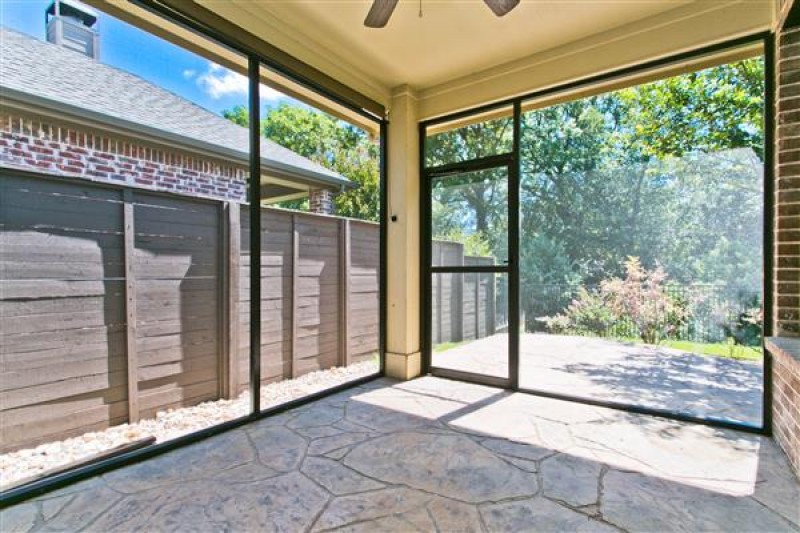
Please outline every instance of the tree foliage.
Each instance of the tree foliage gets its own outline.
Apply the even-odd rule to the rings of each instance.
[[[631,137],[650,139],[639,147],[644,157],[680,156],[695,151],[711,152],[735,148],[752,148],[763,160],[763,106],[764,76],[763,59],[749,59],[618,91],[618,97],[630,109]]]
[[[759,292],[761,267],[764,66],[761,58],[751,59],[526,112],[522,115],[520,149],[520,246],[521,302],[529,327],[536,327],[536,317],[547,313],[546,300],[557,310],[565,308],[574,289],[561,289],[581,284],[597,287],[610,277],[625,277],[622,258],[636,256],[646,270],[661,266],[676,284],[717,284],[744,298]],[[462,188],[437,184],[433,191],[434,237],[461,227],[484,234],[497,261],[506,257],[503,221],[507,198],[504,180],[494,178]],[[426,140],[426,165],[433,166],[511,151],[512,119],[498,118],[431,135]],[[576,308],[591,322],[603,315],[590,293]]]
[[[283,103],[275,107],[267,109],[261,125],[262,134],[267,138],[286,148],[346,177],[356,185],[355,189],[338,194],[334,201],[337,215],[367,220],[377,221],[379,210],[379,167],[378,146],[366,133],[331,116],[304,106]],[[242,105],[223,112],[224,117],[242,126],[247,126],[249,122],[247,110]],[[282,207],[307,209],[308,201],[305,199],[281,203]]]
[[[761,172],[763,153],[763,60],[751,59],[523,113],[521,128],[521,270],[523,284],[547,281],[570,283],[579,275],[586,283],[597,284],[609,274],[620,274],[621,257],[637,256],[648,269],[660,264],[679,282],[732,283],[751,288],[758,286],[762,197]],[[510,119],[496,119],[430,136],[427,140],[426,163],[436,165],[509,151]],[[502,180],[493,180],[468,190],[456,188],[435,199],[447,208],[440,209],[442,228],[473,217],[478,232],[506,206]],[[532,250],[544,242],[559,244],[559,267],[539,265]]]
[[[526,112],[522,115],[520,149],[520,244],[521,304],[531,325],[542,312],[546,293],[563,310],[578,284],[596,287],[609,278],[627,279],[623,257],[637,257],[644,272],[654,272],[659,265],[675,284],[716,284],[747,299],[759,293],[761,268],[763,199],[763,116],[764,62],[759,57]],[[338,214],[376,220],[378,207],[378,148],[361,131],[306,108],[284,104],[268,111],[261,128],[266,137],[352,179],[360,188],[336,198]],[[500,262],[508,259],[508,182],[503,170],[496,169],[435,180],[432,191],[432,226],[434,239],[456,239]],[[429,167],[512,152],[513,122],[510,117],[499,117],[436,133],[426,138],[425,164]],[[576,311],[585,312],[587,321],[604,321],[596,296],[589,291]],[[247,115],[241,107],[224,113],[228,119],[246,126]]]

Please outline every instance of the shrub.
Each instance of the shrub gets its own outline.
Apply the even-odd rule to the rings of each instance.
[[[616,334],[623,332],[638,335],[646,344],[657,344],[661,339],[674,335],[689,316],[689,304],[671,296],[666,289],[667,275],[661,267],[649,271],[643,268],[638,258],[630,256],[624,263],[626,274],[624,278],[611,278],[601,282],[599,290],[579,289],[578,295],[567,307],[564,313],[540,319],[552,333],[589,334],[605,336],[612,332]]]
[[[749,297],[740,297],[737,305],[727,302],[720,304],[714,308],[713,318],[717,326],[722,329],[726,338],[732,340],[736,345],[751,346],[757,346],[761,343],[763,314],[760,304],[760,298],[756,295]]]
[[[544,317],[537,319],[544,323],[548,330],[554,333],[586,335],[594,335],[605,336],[616,322],[616,318],[607,304],[603,295],[597,290],[590,291],[582,287],[578,291],[578,295],[567,307],[564,314],[560,314],[550,317]]]
[[[601,283],[601,291],[615,316],[628,319],[633,323],[643,341],[648,344],[657,344],[660,339],[666,337],[678,327],[687,317],[687,307],[679,304],[667,293],[665,283],[668,276],[661,266],[649,271],[644,268],[637,257],[629,257],[624,264],[626,275],[624,279],[612,278]]]

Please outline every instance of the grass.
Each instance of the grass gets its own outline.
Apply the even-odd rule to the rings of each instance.
[[[762,358],[762,352],[756,347],[744,346],[725,343],[701,343],[688,341],[672,340],[665,340],[658,345],[701,355],[712,356],[751,361],[760,361]]]
[[[663,340],[657,345],[659,346],[696,354],[698,355],[731,358],[732,359],[750,361],[761,361],[763,356],[762,352],[758,347],[744,346],[722,342],[718,343],[704,343],[688,341],[674,340]],[[446,342],[435,345],[433,349],[434,353],[444,352],[464,344],[470,341],[463,341],[459,342]],[[640,339],[626,338],[621,340],[626,342],[641,343]]]
[[[459,342],[447,342],[438,344],[434,346],[433,351],[436,353],[443,352],[464,344],[467,341],[461,341]]]
[[[659,341],[658,346],[682,351],[704,356],[722,357],[739,360],[754,361],[761,361],[763,356],[761,349],[757,347],[737,345],[731,342],[707,343],[668,339]],[[615,339],[623,342],[637,344],[643,344],[641,338],[625,337]]]

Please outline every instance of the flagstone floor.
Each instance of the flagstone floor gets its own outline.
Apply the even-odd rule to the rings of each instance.
[[[358,531],[800,531],[800,486],[774,441],[759,436],[693,425],[430,377],[403,383],[380,379],[296,409],[205,440],[198,443],[19,504],[0,513],[0,531],[24,531]]]

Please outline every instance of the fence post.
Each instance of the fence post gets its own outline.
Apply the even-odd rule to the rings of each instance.
[[[446,339],[443,335],[443,309],[444,305],[443,300],[443,292],[442,273],[432,277],[436,280],[436,286],[437,296],[436,301],[437,303],[435,311],[436,315],[435,319],[437,322],[437,334],[436,339],[433,340],[433,343],[441,343],[445,340],[449,340],[452,335],[448,335]],[[439,242],[437,247],[438,257],[437,265],[443,265],[443,246]]]
[[[475,301],[475,338],[478,339],[482,338],[480,331],[480,317],[482,313],[480,302],[481,273],[475,272],[475,289],[474,293]],[[480,264],[477,261],[476,264]]]
[[[339,226],[339,333],[339,366],[348,366],[350,363],[350,336],[349,327],[350,307],[349,303],[350,287],[351,259],[351,224],[349,219],[339,219]]]
[[[123,194],[124,263],[125,267],[125,300],[126,322],[126,353],[127,385],[128,419],[129,423],[139,422],[138,392],[138,360],[136,348],[136,284],[134,264],[135,256],[135,237],[133,192],[129,189],[124,189]]]
[[[487,274],[488,279],[487,288],[487,294],[486,298],[487,302],[487,322],[486,326],[487,332],[487,336],[494,335],[496,332],[496,273]]]
[[[223,206],[223,233],[224,237],[221,252],[223,256],[222,296],[223,302],[223,348],[221,356],[222,397],[229,399],[237,396],[240,387],[238,365],[239,361],[240,339],[240,262],[241,251],[240,208],[239,203],[231,202],[226,202]]]
[[[299,257],[299,231],[297,223],[297,215],[291,215],[292,237],[291,289],[291,353],[289,377],[293,379],[297,377],[296,366],[296,360],[298,352],[298,319],[297,321],[298,309]]]
[[[451,341],[458,342],[466,340],[464,333],[464,327],[465,285],[465,273],[451,274],[454,278],[454,289],[456,305],[451,304],[451,320],[455,322],[453,326],[456,333]],[[455,246],[459,259],[454,263],[459,266],[465,266],[465,253],[463,244],[459,243]]]

